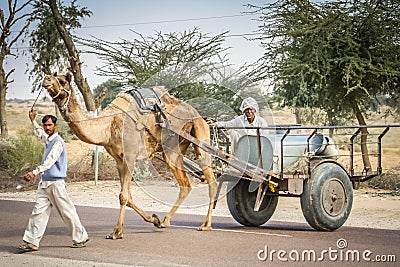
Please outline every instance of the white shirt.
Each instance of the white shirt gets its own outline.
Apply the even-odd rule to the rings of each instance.
[[[51,149],[49,153],[42,164],[37,167],[32,172],[35,176],[39,174],[41,174],[45,171],[51,168],[51,167],[58,159],[63,151],[63,147],[61,141],[56,141],[58,142],[55,142]],[[40,125],[35,121],[33,121],[34,131],[35,129],[35,135],[38,137],[42,144],[44,146],[50,142],[59,135],[58,134],[57,132],[52,135],[49,137],[48,135]],[[43,188],[47,187],[53,181],[44,181],[46,182],[41,181],[40,183],[42,187]],[[45,183],[47,184],[42,184]]]
[[[261,117],[256,114],[255,115],[254,121],[251,123],[249,122],[244,114],[241,115],[229,121],[223,121],[217,122],[217,126],[226,127],[242,127],[240,128],[247,127],[267,127],[268,125],[264,118]],[[239,134],[240,136],[249,135],[257,135],[257,129],[235,129]],[[265,130],[260,130],[260,135],[266,135],[268,131],[264,129]]]

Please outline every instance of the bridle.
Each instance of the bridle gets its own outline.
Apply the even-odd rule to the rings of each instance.
[[[70,100],[71,95],[71,91],[64,88],[59,81],[57,77],[54,76],[54,77],[56,80],[58,84],[60,89],[56,95],[55,96],[51,96],[53,100],[54,100],[60,96],[61,91],[65,91],[68,95],[67,99],[63,106],[61,108],[60,106],[60,111],[65,112],[67,106]]]

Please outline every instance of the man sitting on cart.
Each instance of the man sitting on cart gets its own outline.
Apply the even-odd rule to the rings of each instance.
[[[230,135],[233,151],[235,151],[236,145],[240,138],[245,135],[252,135],[257,136],[257,129],[245,129],[245,127],[267,127],[268,125],[264,118],[257,115],[259,108],[258,104],[255,99],[251,97],[248,97],[243,100],[239,109],[243,114],[238,116],[231,120],[227,121],[220,121],[213,124],[220,127],[236,127],[239,129],[233,129],[230,131]],[[267,134],[267,129],[260,129],[260,135],[263,136]]]

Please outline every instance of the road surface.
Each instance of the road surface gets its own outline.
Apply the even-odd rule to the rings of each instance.
[[[173,218],[171,227],[166,229],[157,229],[144,221],[131,210],[127,209],[124,234],[124,238],[120,240],[106,240],[105,236],[112,231],[118,216],[119,209],[77,206],[78,213],[90,236],[91,240],[87,247],[82,249],[73,249],[68,247],[73,243],[59,215],[54,209],[39,252],[17,254],[16,246],[22,243],[21,239],[34,203],[4,200],[0,200],[1,237],[0,242],[0,266],[120,266],[124,265],[135,266],[258,266],[291,265],[302,266],[306,265],[343,266],[376,266],[377,261],[381,261],[379,266],[397,266],[400,259],[400,231],[351,227],[343,227],[333,232],[317,232],[306,224],[300,223],[271,221],[261,227],[253,228],[241,226],[231,218],[213,216],[213,231],[207,232],[196,231],[197,227],[201,224],[204,216],[177,214]],[[158,213],[160,219],[165,214]]]

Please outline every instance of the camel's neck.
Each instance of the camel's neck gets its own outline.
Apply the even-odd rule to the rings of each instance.
[[[85,110],[81,107],[73,91],[72,93],[69,102],[66,107],[66,111],[62,111],[59,104],[60,111],[65,121],[68,123],[71,130],[78,138],[84,142],[92,144],[101,145],[105,143],[107,137],[103,133],[102,129],[108,127],[102,123],[96,121],[99,119],[95,119],[89,116]]]

